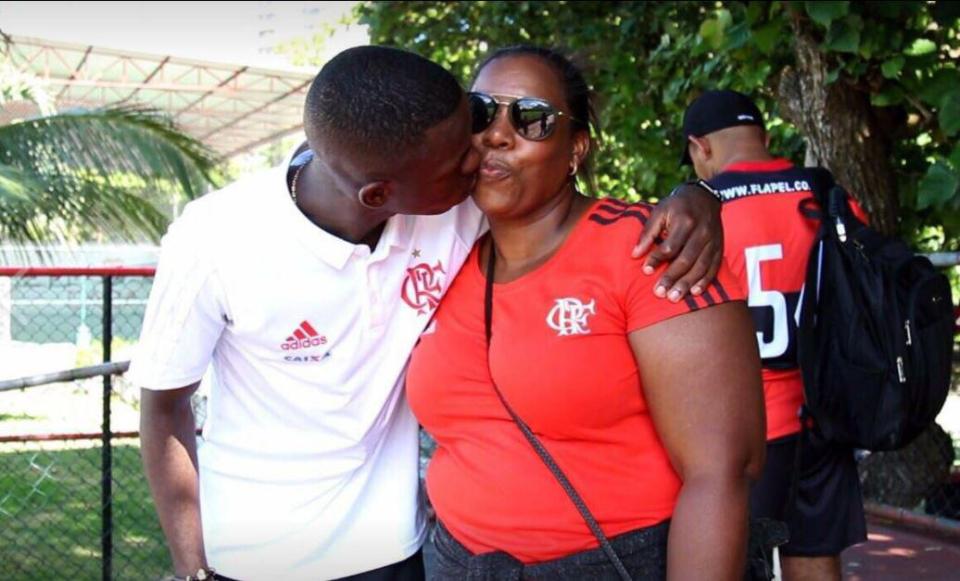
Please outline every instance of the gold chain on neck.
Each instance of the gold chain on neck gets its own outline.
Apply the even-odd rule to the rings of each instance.
[[[309,162],[306,162],[298,167],[294,174],[291,184],[291,197],[296,206],[297,202],[297,195],[298,197],[297,189],[298,179],[303,169],[307,166]]]

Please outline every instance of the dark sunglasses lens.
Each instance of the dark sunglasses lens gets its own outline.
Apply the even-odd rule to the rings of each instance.
[[[485,130],[490,124],[496,113],[497,104],[490,96],[477,93],[470,93],[468,96],[472,119],[472,133],[476,134]]]
[[[540,140],[545,139],[551,135],[557,122],[557,112],[551,104],[540,99],[528,98],[520,98],[511,106],[511,114],[517,132],[525,138],[531,140]]]

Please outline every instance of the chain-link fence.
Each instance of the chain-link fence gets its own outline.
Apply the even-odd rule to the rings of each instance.
[[[0,391],[0,580],[69,579],[156,579],[170,572],[169,557],[142,470],[139,453],[137,392],[120,377],[96,377]],[[76,276],[74,271],[26,271],[17,276],[0,276],[0,381],[86,366],[110,359],[125,360],[138,335],[150,286],[149,271],[114,270],[90,271],[101,276]]]
[[[0,579],[6,581],[46,579],[156,579],[170,572],[170,560],[141,466],[138,441],[139,392],[119,375],[47,384],[25,389],[0,389]],[[91,365],[105,360],[126,361],[139,333],[151,281],[149,270],[68,271],[0,271],[0,386],[7,380]],[[927,520],[950,519],[950,526],[960,526],[960,396],[955,373],[955,387],[936,426],[902,451],[862,456],[860,465],[866,500],[904,508]],[[424,437],[425,457],[432,448],[432,441]]]

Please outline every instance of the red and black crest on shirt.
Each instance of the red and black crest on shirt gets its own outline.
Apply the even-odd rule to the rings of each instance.
[[[442,286],[446,272],[439,260],[432,266],[427,263],[421,263],[407,269],[406,276],[401,287],[401,297],[404,302],[420,314],[425,314],[437,308],[442,297]]]

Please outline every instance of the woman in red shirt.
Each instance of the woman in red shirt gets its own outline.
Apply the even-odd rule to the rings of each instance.
[[[701,295],[673,303],[655,298],[652,278],[640,272],[628,257],[638,223],[649,216],[649,206],[586,197],[576,190],[576,176],[585,174],[591,146],[590,122],[593,118],[589,89],[581,74],[566,58],[546,49],[519,47],[496,52],[480,67],[470,97],[474,113],[474,144],[484,155],[474,199],[490,220],[490,235],[478,242],[414,353],[408,373],[407,394],[415,414],[439,444],[426,478],[428,491],[440,523],[436,540],[439,578],[624,578],[601,543],[606,542],[632,578],[741,579],[747,531],[747,483],[760,472],[764,448],[764,416],[758,357],[752,325],[736,280],[725,268]],[[594,534],[578,508],[511,417],[505,404],[514,410],[556,462],[603,532]]]

